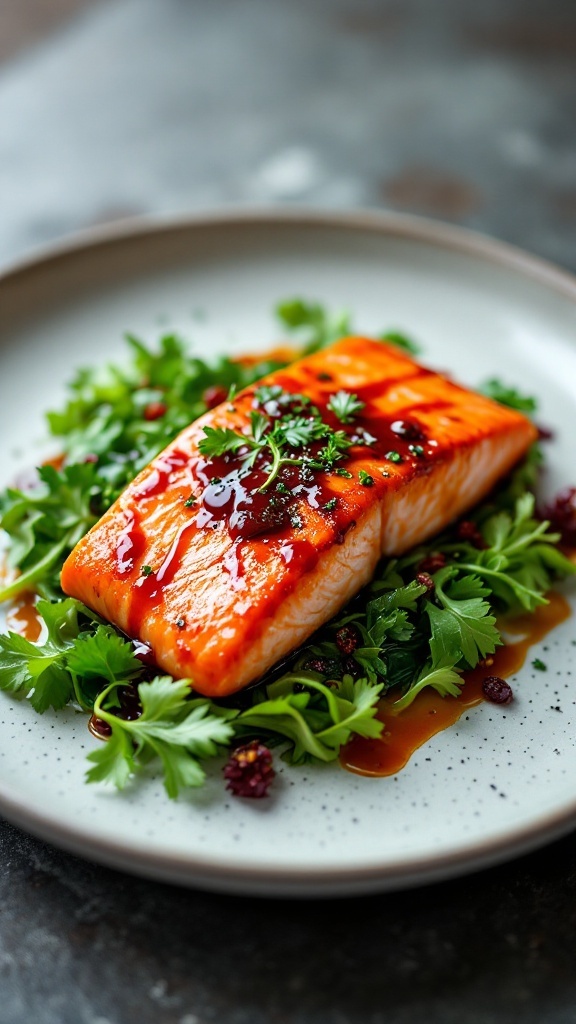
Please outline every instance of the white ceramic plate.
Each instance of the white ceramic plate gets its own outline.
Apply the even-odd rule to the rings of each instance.
[[[271,312],[278,299],[299,294],[354,311],[357,327],[366,332],[395,327],[419,339],[430,365],[449,369],[470,385],[495,374],[541,397],[541,419],[559,432],[550,452],[549,489],[576,482],[574,435],[576,404],[576,282],[560,271],[502,245],[457,230],[415,219],[367,214],[339,216],[265,213],[228,215],[98,234],[10,271],[0,282],[0,482],[44,456],[42,412],[61,403],[64,383],[77,366],[122,358],[122,334],[127,329],[153,341],[163,329],[175,329],[193,342],[201,354],[266,348],[279,336]],[[31,709],[0,694],[0,812],[20,826],[80,854],[142,874],[227,891],[269,894],[343,894],[398,887],[454,875],[525,851],[569,830],[576,822],[575,621],[567,621],[536,651],[548,665],[547,674],[526,667],[513,682],[517,700],[507,709],[483,705],[419,750],[398,778],[359,778],[336,767],[281,770],[273,798],[253,803],[226,797],[217,771],[204,789],[170,804],[158,779],[135,785],[122,794],[83,784],[84,756],[93,744],[84,717],[65,712],[37,717]]]

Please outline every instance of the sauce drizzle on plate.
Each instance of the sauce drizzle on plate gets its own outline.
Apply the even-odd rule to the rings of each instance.
[[[465,681],[459,698],[443,697],[431,688],[422,691],[410,706],[400,712],[395,712],[393,706],[398,694],[385,697],[380,703],[379,717],[386,723],[381,739],[367,739],[355,735],[340,754],[341,766],[354,773],[367,776],[393,776],[405,766],[415,751],[433,736],[457,722],[465,712],[483,701],[482,684],[486,677],[492,675],[508,678],[520,670],[525,661],[531,646],[542,640],[550,631],[570,616],[572,610],[566,599],[555,591],[548,595],[549,604],[539,607],[534,614],[520,616],[506,623],[506,632],[520,638],[498,649],[487,661],[465,674]]]

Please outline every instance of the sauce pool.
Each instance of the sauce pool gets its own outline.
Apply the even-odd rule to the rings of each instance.
[[[42,628],[42,621],[36,609],[36,595],[27,591],[11,604],[6,615],[6,624],[8,629],[24,637],[32,642],[36,642],[40,636]]]
[[[506,623],[507,635],[519,636],[519,640],[509,641],[482,664],[464,674],[465,681],[459,698],[443,697],[431,688],[421,692],[411,705],[401,712],[395,711],[393,706],[398,695],[387,696],[380,703],[378,718],[385,722],[385,730],[379,739],[368,739],[357,736],[352,739],[341,752],[340,759],[342,766],[353,773],[369,776],[393,776],[405,766],[414,752],[433,736],[454,724],[469,709],[485,700],[482,690],[482,683],[487,676],[494,675],[505,678],[515,674],[523,665],[531,646],[541,640],[554,628],[570,616],[572,610],[566,599],[555,591],[548,595],[549,604],[539,607],[534,614],[520,616]]]

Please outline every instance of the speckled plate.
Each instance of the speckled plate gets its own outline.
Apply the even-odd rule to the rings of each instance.
[[[0,280],[0,479],[3,484],[46,455],[42,413],[62,402],[64,384],[77,366],[123,357],[122,334],[127,328],[153,341],[162,330],[175,329],[194,343],[201,354],[265,349],[278,337],[271,310],[279,298],[300,294],[355,311],[355,323],[366,332],[396,327],[420,339],[428,362],[471,384],[495,374],[541,396],[541,419],[558,433],[550,449],[549,490],[576,480],[573,451],[576,414],[576,281],[561,271],[493,241],[422,220],[362,213],[345,216],[251,211],[98,233],[12,269]],[[576,824],[575,621],[567,620],[535,651],[549,666],[546,674],[527,667],[513,680],[516,701],[506,709],[482,704],[419,750],[399,776],[373,780],[349,774],[337,767],[281,768],[271,799],[253,803],[227,798],[218,768],[204,789],[169,803],[158,778],[136,783],[122,794],[83,784],[85,753],[97,742],[88,735],[85,717],[69,712],[36,716],[30,707],[0,694],[0,812],[18,825],[72,851],[123,869],[180,883],[242,893],[319,895],[356,893],[411,885],[462,873],[526,851],[571,829]]]

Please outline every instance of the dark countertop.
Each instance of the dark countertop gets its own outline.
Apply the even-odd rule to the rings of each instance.
[[[0,110],[0,259],[3,263],[78,229],[133,214],[202,209],[225,203],[294,203],[336,208],[370,204],[415,212],[469,226],[519,244],[576,271],[576,8],[566,0],[487,0],[477,7],[454,0],[243,0],[58,0],[20,0],[5,4],[0,19]],[[573,835],[507,865],[441,885],[366,899],[318,902],[249,900],[188,891],[135,879],[68,856],[0,821],[0,1024],[249,1024],[542,1024],[575,1024],[576,849]]]

